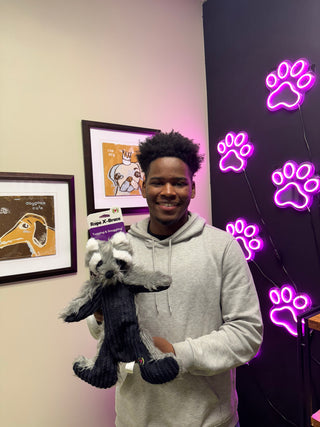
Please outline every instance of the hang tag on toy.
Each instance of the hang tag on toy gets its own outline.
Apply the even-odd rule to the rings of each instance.
[[[126,363],[125,367],[125,371],[130,374],[134,374],[133,373],[135,363],[134,361],[132,362]]]
[[[122,212],[120,207],[112,207],[104,211],[88,215],[87,219],[89,230],[90,237],[92,237],[96,239],[105,241],[110,239],[114,234],[121,231],[126,232],[123,220]]]

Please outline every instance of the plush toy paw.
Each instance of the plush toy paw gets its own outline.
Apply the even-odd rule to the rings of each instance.
[[[139,359],[138,362],[140,366],[140,370],[142,378],[146,381],[152,384],[162,384],[166,382],[170,381],[176,378],[179,372],[179,366],[175,358],[169,356],[162,359],[147,361],[145,364],[144,360]]]
[[[100,363],[97,363],[92,366],[88,366],[88,360],[90,365],[91,360],[81,357],[74,363],[73,368],[74,373],[81,379],[89,384],[98,388],[109,388],[116,384],[118,377],[117,371],[117,367],[107,359],[100,361]]]

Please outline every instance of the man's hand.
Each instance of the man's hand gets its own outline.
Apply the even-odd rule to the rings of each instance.
[[[98,324],[101,324],[102,323],[104,319],[103,315],[102,310],[100,310],[96,312],[95,311],[94,316]]]
[[[160,337],[153,337],[153,340],[154,344],[161,352],[166,353],[171,353],[175,354],[174,348],[173,345],[164,338]]]

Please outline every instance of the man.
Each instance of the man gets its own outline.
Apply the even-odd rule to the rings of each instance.
[[[199,153],[199,146],[175,131],[170,133],[159,133],[140,144],[138,159],[145,176],[142,192],[148,203],[150,216],[131,227],[129,233],[134,252],[134,261],[146,268],[159,270],[172,276],[172,284],[168,290],[157,293],[141,293],[136,298],[140,325],[152,334],[155,344],[163,353],[174,353],[181,367],[181,374],[173,381],[160,385],[152,385],[143,381],[136,366],[133,374],[122,372],[121,379],[117,385],[116,398],[117,426],[122,427],[234,427],[238,425],[237,398],[235,387],[235,368],[249,361],[258,351],[262,338],[262,323],[258,299],[252,278],[241,248],[231,234],[208,225],[199,216],[188,211],[190,200],[195,197],[194,175],[199,169],[203,158]],[[97,327],[94,319],[91,323],[91,331],[96,333]]]

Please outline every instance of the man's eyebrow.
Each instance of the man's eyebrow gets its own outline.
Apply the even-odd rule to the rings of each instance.
[[[151,175],[150,180],[154,179],[158,180],[167,179],[165,177],[159,176],[152,176]]]
[[[182,176],[183,177],[172,177],[170,178],[158,176],[154,176],[149,178],[150,181],[157,180],[161,180],[159,181],[165,180],[177,182],[177,181],[181,181],[185,182],[189,180],[187,178]]]

